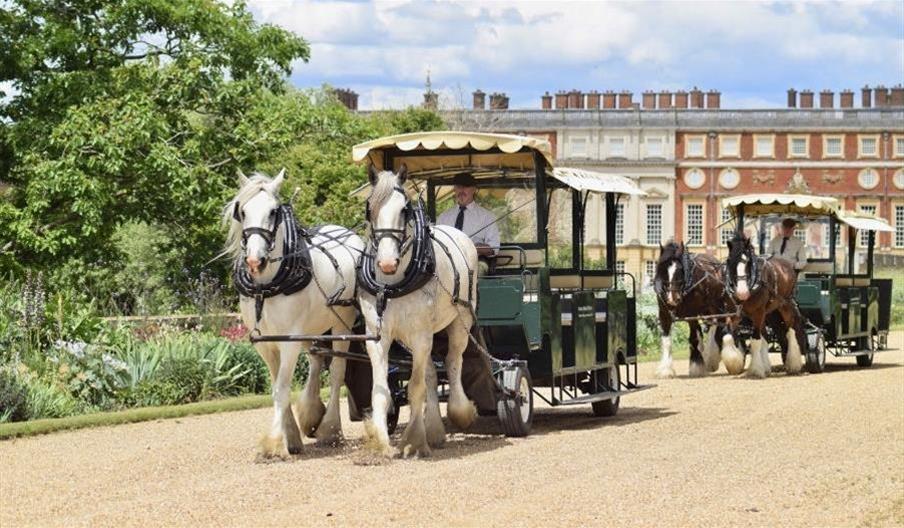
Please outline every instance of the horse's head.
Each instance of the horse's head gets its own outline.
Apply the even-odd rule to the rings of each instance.
[[[685,257],[689,255],[684,244],[669,242],[664,247],[660,245],[660,255],[657,265],[654,281],[654,289],[658,297],[668,305],[674,307],[679,305],[682,299],[686,279],[685,274]]]
[[[746,301],[756,287],[756,256],[750,238],[738,232],[732,239],[727,242],[729,254],[726,264],[727,280],[729,287],[733,290],[733,294],[739,301]]]
[[[368,168],[369,179],[373,189],[367,201],[366,219],[370,224],[371,243],[376,249],[376,264],[384,274],[391,275],[396,273],[407,236],[407,227],[411,214],[411,204],[403,186],[407,176],[407,167],[403,164],[397,174],[390,171],[379,171],[372,165]]]
[[[280,210],[279,189],[285,179],[285,172],[283,168],[274,180],[261,174],[255,174],[250,179],[239,173],[241,188],[238,194],[224,209],[224,220],[231,225],[227,242],[227,251],[237,257],[242,256],[251,276],[257,276],[264,271],[271,253],[275,247],[278,227],[282,220]]]

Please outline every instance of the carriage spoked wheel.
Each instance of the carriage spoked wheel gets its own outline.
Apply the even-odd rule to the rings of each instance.
[[[875,333],[868,337],[857,339],[857,348],[863,350],[869,350],[869,354],[860,355],[856,356],[857,365],[861,367],[869,367],[873,364],[874,356],[874,352],[877,348],[878,342],[878,337]]]
[[[616,415],[619,409],[620,403],[620,395],[614,398],[592,402],[593,415],[607,417]],[[609,390],[619,390],[620,386],[620,373],[617,363],[611,367],[607,369],[608,381]]]
[[[818,332],[815,343],[806,354],[806,368],[808,372],[814,374],[823,372],[825,367],[826,359],[826,351],[825,340],[821,332]]]
[[[504,369],[501,373],[501,385],[513,394],[503,394],[497,402],[497,413],[504,435],[512,437],[523,437],[529,434],[532,426],[533,406],[533,400],[532,383],[529,371],[519,366]]]

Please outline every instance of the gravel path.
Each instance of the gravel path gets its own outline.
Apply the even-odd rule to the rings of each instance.
[[[471,433],[451,435],[447,446],[426,460],[396,460],[380,466],[357,466],[361,424],[346,426],[347,444],[344,448],[317,448],[309,444],[301,458],[264,464],[256,460],[255,444],[269,423],[269,410],[248,411],[61,433],[0,443],[0,526],[158,525],[283,526],[411,525],[452,526],[904,526],[904,351],[879,354],[872,369],[858,369],[852,360],[831,359],[826,373],[788,378],[780,373],[762,381],[732,378],[722,373],[706,378],[658,381],[658,388],[623,398],[619,416],[607,420],[591,417],[589,406],[538,410],[533,435],[525,439],[502,438],[493,419],[482,418]],[[642,380],[651,380],[654,363],[641,365]],[[892,343],[902,348],[904,338],[899,331]]]

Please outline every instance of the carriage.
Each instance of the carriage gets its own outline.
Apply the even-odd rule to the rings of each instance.
[[[635,281],[629,274],[616,271],[615,219],[617,202],[625,196],[644,194],[632,180],[621,176],[553,166],[550,144],[546,140],[524,136],[462,132],[427,132],[379,138],[353,147],[354,161],[397,172],[403,164],[407,170],[406,193],[417,197],[432,221],[452,203],[453,177],[466,172],[476,180],[481,204],[496,215],[502,242],[494,254],[486,257],[487,273],[478,279],[477,324],[464,356],[462,378],[466,393],[481,415],[497,415],[506,436],[525,436],[530,432],[535,396],[552,406],[590,404],[596,416],[616,415],[622,395],[645,388],[638,383],[636,338]],[[360,342],[343,356],[351,360],[346,371],[351,419],[361,419],[370,405],[371,375]],[[395,409],[388,416],[391,429],[398,418],[398,408],[406,403],[405,386],[411,364],[407,352],[396,342],[390,350],[390,384]],[[443,335],[434,337],[433,360],[444,395]],[[367,184],[352,195],[367,195]]]
[[[807,336],[806,367],[809,372],[818,373],[824,370],[827,351],[836,357],[853,356],[861,367],[871,366],[875,352],[886,350],[891,308],[892,279],[873,278],[873,255],[877,232],[893,231],[883,219],[865,213],[846,211],[835,198],[790,194],[750,194],[723,199],[722,206],[733,213],[737,228],[758,240],[759,253],[763,254],[775,227],[785,218],[796,218],[799,227],[795,235],[806,244],[808,252],[807,264],[799,273],[796,292],[797,306],[805,319]],[[771,352],[782,352],[779,332],[766,330]],[[745,343],[744,334],[749,334],[749,327],[742,323],[740,327],[741,343]]]

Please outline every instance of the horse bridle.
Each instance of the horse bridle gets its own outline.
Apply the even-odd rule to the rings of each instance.
[[[413,206],[404,189],[399,186],[395,186],[392,191],[400,193],[406,199],[406,203],[402,211],[404,217],[402,229],[394,228],[374,228],[371,219],[371,212],[369,200],[366,205],[366,219],[371,224],[370,235],[370,241],[374,248],[378,247],[380,241],[385,238],[391,238],[396,242],[399,248],[399,256],[404,255],[411,246],[412,238],[408,236],[408,225],[413,215]]]
[[[734,280],[731,279],[732,275],[732,271],[728,268],[726,275],[726,287],[730,288],[732,292],[736,292],[738,280],[745,280],[748,284],[748,289],[752,292],[759,288],[757,263],[758,257],[752,254],[752,250],[745,249],[741,252],[741,256],[747,264],[747,266],[744,274],[739,274],[735,275]],[[737,262],[734,267],[737,274]]]
[[[246,248],[248,239],[253,235],[258,235],[262,237],[267,244],[267,252],[271,254],[275,247],[276,233],[283,219],[282,208],[278,206],[271,211],[271,216],[274,216],[272,228],[268,229],[261,227],[253,227],[243,228],[241,239],[241,247],[244,253]],[[232,217],[239,222],[243,222],[239,201],[236,201]]]

